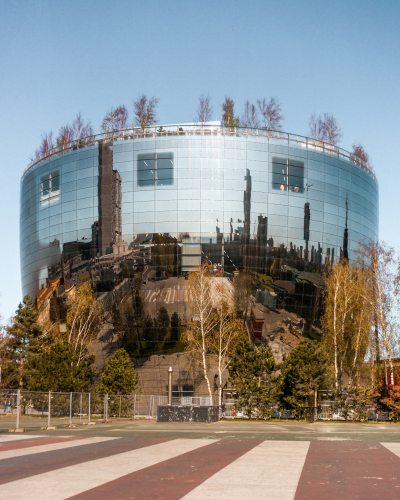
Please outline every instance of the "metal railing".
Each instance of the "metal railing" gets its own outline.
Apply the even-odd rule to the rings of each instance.
[[[191,406],[210,406],[211,404],[211,398],[209,397],[193,397],[183,396],[181,397],[172,397],[172,405]]]
[[[191,125],[168,125],[148,127],[144,129],[138,128],[132,128],[106,133],[98,134],[81,139],[75,140],[53,148],[34,159],[23,172],[22,178],[37,165],[55,156],[61,155],[67,152],[97,145],[102,141],[111,142],[154,137],[175,136],[226,136],[266,138],[270,142],[288,146],[295,145],[321,153],[335,156],[349,161],[370,174],[377,181],[376,175],[372,167],[352,153],[324,141],[320,141],[301,135],[277,131],[269,131],[264,128],[228,127],[208,124],[202,125],[193,124]]]

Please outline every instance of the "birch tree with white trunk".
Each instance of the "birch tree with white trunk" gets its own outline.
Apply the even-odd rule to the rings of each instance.
[[[238,319],[236,313],[233,303],[229,303],[227,297],[229,294],[228,285],[223,277],[215,277],[213,280],[213,293],[215,308],[215,322],[216,326],[213,335],[211,345],[212,351],[216,353],[218,357],[218,396],[219,406],[222,402],[222,385],[223,375],[228,367],[230,357],[240,336],[246,331],[242,320]]]
[[[194,269],[189,275],[187,288],[188,290],[187,298],[191,316],[191,320],[186,331],[186,339],[189,349],[199,356],[200,363],[207,386],[211,404],[213,406],[213,393],[209,373],[208,358],[211,348],[213,331],[216,326],[216,320],[213,308],[212,300],[211,285],[212,276],[210,272],[210,268],[206,263]]]
[[[400,303],[400,259],[393,248],[382,242],[370,242],[369,244],[360,244],[359,259],[366,265],[372,285],[373,290],[371,294],[365,296],[375,315],[377,327],[376,335],[377,344],[371,343],[371,349],[379,349],[381,355],[386,358],[389,367],[390,379],[390,385],[394,385],[394,366],[393,362],[394,358],[398,357],[400,350],[399,323],[399,319],[398,315]]]

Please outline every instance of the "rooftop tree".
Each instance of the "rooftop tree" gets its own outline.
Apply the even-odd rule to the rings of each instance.
[[[314,112],[310,117],[309,122],[309,133],[311,137],[315,140],[319,141],[323,141],[326,140],[326,136],[325,125],[323,120],[321,116],[317,116]]]
[[[31,157],[31,161],[35,160],[36,159],[50,150],[54,147],[53,138],[53,134],[54,133],[51,132],[47,133],[42,133],[41,140],[39,148],[36,149],[33,156]]]
[[[93,135],[93,129],[90,121],[86,122],[83,118],[81,113],[79,112],[71,125],[68,124],[60,128],[58,137],[57,138],[57,146],[61,146],[69,143],[72,141],[84,140]]]
[[[134,109],[134,126],[139,127],[144,131],[146,127],[148,127],[157,123],[156,108],[160,99],[154,97],[148,98],[144,93],[133,101]]]
[[[93,134],[93,130],[90,121],[86,123],[79,111],[71,127],[73,140],[80,140],[85,139]]]
[[[281,128],[282,124],[284,118],[281,112],[281,103],[277,97],[271,97],[269,101],[265,98],[261,99],[257,99],[257,104],[263,120],[265,129],[268,131],[274,130],[278,130]]]
[[[211,99],[209,95],[206,96],[202,95],[199,98],[198,106],[194,120],[195,123],[198,123],[204,126],[206,122],[211,121],[212,117],[213,108],[210,102]]]
[[[106,133],[106,134],[111,132],[124,130],[127,126],[128,118],[128,112],[127,108],[123,105],[116,108],[112,108],[108,111],[104,117],[101,125],[101,129],[102,133]]]
[[[310,116],[309,124],[309,128],[310,134],[314,140],[321,141],[325,141],[332,145],[337,145],[340,141],[342,137],[341,129],[338,124],[336,119],[333,115],[328,113],[324,113],[323,117],[318,116],[314,113]]]
[[[324,113],[324,120],[326,133],[326,137],[329,144],[336,145],[339,143],[343,135],[335,117],[332,114]]]
[[[256,106],[252,104],[247,100],[245,103],[244,113],[243,114],[240,124],[243,127],[249,128],[251,129],[258,128],[259,125],[258,114]]]
[[[363,161],[368,164],[370,162],[370,158],[368,154],[365,150],[363,146],[359,144],[356,143],[352,145],[352,152],[351,152],[353,156]]]
[[[226,97],[224,102],[222,105],[222,109],[223,113],[221,123],[222,126],[229,127],[235,127],[239,126],[239,118],[235,117],[234,106],[234,102],[231,98],[227,97]]]

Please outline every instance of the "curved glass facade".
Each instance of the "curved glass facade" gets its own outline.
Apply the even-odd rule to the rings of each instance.
[[[128,293],[133,277],[142,271],[140,294],[150,316],[161,303],[171,315],[176,310],[181,317],[185,315],[185,274],[206,258],[214,265],[215,271],[231,277],[236,270],[247,269],[254,273],[256,286],[275,291],[280,305],[306,318],[313,306],[313,288],[318,284],[310,274],[320,274],[325,264],[347,256],[351,259],[359,240],[378,239],[378,184],[374,174],[338,153],[337,149],[308,140],[287,140],[284,136],[237,133],[228,133],[220,127],[207,131],[176,128],[176,133],[168,133],[161,127],[153,134],[103,138],[80,148],[76,146],[45,159],[27,169],[21,181],[20,244],[23,295],[37,296],[39,290],[49,289],[59,296],[80,283],[90,280],[95,291],[114,297]],[[302,285],[294,291],[291,283]]]

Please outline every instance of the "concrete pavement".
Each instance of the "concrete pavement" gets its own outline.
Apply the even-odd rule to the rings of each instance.
[[[396,499],[400,498],[400,426],[384,424],[321,423],[309,424],[294,422],[221,422],[213,424],[190,423],[184,424],[143,421],[125,421],[45,431],[33,429],[23,434],[0,433],[0,483],[3,496],[10,499],[81,499],[192,500],[215,499],[221,500],[266,499],[277,500]]]

